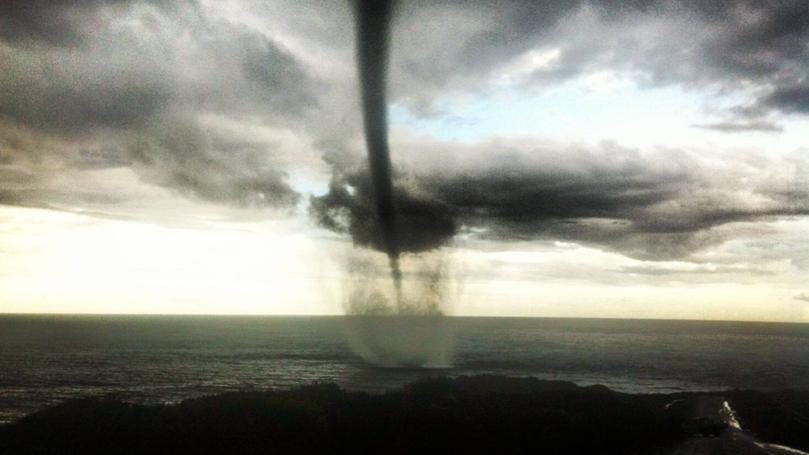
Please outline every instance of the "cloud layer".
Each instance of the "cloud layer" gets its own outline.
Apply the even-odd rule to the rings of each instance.
[[[700,248],[726,239],[726,235],[714,232],[715,227],[735,223],[809,214],[809,189],[799,184],[809,168],[807,157],[798,153],[776,158],[756,153],[730,155],[702,150],[659,150],[649,154],[607,142],[593,148],[564,144],[506,143],[492,142],[468,147],[449,143],[417,141],[404,145],[396,184],[399,208],[408,240],[405,250],[415,252],[436,248],[448,242],[459,230],[476,236],[498,240],[561,239],[592,244],[638,257],[660,259],[683,257]],[[324,227],[350,233],[357,244],[379,247],[374,230],[367,177],[361,169],[336,176],[327,195],[312,198],[313,213]]]
[[[3,21],[9,23],[0,38],[0,138],[6,172],[32,172],[44,180],[54,173],[91,167],[129,166],[149,182],[172,188],[184,194],[221,204],[288,206],[299,199],[286,180],[285,159],[271,140],[253,136],[242,137],[209,118],[218,116],[245,125],[257,124],[276,130],[301,129],[308,111],[315,108],[318,85],[291,53],[267,36],[240,24],[218,20],[195,3],[153,2],[94,2],[77,3],[13,2],[4,5]]]
[[[80,2],[3,2],[0,15],[0,204],[54,207],[68,199],[73,206],[115,205],[132,193],[99,193],[87,176],[102,170],[129,169],[140,178],[139,184],[157,186],[196,201],[226,206],[286,209],[297,206],[312,191],[294,182],[295,174],[332,182],[327,194],[308,199],[318,224],[350,235],[357,244],[379,248],[382,240],[373,220],[373,196],[362,156],[351,8],[348,3],[234,1],[229,3],[91,0]],[[779,135],[785,122],[809,114],[809,4],[803,1],[704,0],[609,2],[547,0],[507,2],[401,2],[393,23],[390,100],[425,118],[441,117],[448,98],[485,94],[506,87],[521,94],[547,90],[588,74],[606,72],[629,78],[641,88],[672,86],[710,95],[706,102],[713,118],[690,123],[716,132]],[[436,249],[454,239],[481,238],[499,241],[557,239],[589,244],[643,258],[679,258],[733,237],[731,225],[808,214],[806,151],[723,151],[709,148],[638,150],[607,142],[598,146],[507,137],[474,145],[400,137],[393,142],[400,235],[406,252]],[[73,175],[79,185],[54,184]]]

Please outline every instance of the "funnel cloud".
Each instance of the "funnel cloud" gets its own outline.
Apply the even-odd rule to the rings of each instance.
[[[392,2],[385,0],[376,1],[364,0],[358,2],[356,7],[357,29],[357,54],[362,96],[363,119],[366,145],[377,219],[379,224],[382,244],[385,252],[389,257],[392,276],[399,293],[401,289],[401,273],[399,265],[400,250],[397,237],[395,204],[391,176],[391,166],[388,142],[387,108],[385,96],[389,33],[392,10]]]

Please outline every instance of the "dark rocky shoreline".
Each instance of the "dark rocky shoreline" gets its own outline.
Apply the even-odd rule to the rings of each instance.
[[[183,401],[179,404],[155,406],[129,404],[102,398],[74,400],[50,407],[0,427],[0,454],[115,454],[340,453],[424,453],[445,450],[454,453],[667,454],[688,438],[713,436],[694,435],[688,424],[694,413],[687,404],[696,397],[718,394],[696,393],[634,395],[615,392],[601,386],[580,387],[567,382],[496,376],[474,376],[470,377],[427,379],[381,395],[345,391],[332,384],[319,384],[281,391],[229,393]],[[720,395],[732,405],[742,426],[752,435],[766,441],[809,451],[809,391],[727,391]],[[685,405],[665,407],[676,399]]]

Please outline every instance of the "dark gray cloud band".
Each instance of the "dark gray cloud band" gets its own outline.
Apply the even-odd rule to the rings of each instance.
[[[410,235],[402,251],[417,252],[445,246],[458,234],[496,240],[565,240],[591,244],[641,258],[666,259],[684,257],[706,246],[718,243],[727,238],[714,228],[731,224],[809,215],[809,188],[801,186],[798,169],[807,169],[806,158],[796,154],[781,164],[795,170],[784,173],[781,187],[773,186],[746,162],[767,159],[763,156],[745,157],[723,169],[724,177],[717,176],[709,158],[684,151],[671,151],[648,155],[612,144],[603,144],[595,149],[559,146],[533,148],[505,147],[501,144],[494,144],[445,152],[441,160],[400,168],[396,182],[397,198],[412,203],[403,205],[401,216]],[[311,210],[322,226],[336,231],[350,233],[356,243],[381,249],[373,226],[369,222],[367,177],[361,171],[336,177],[327,195],[312,198]],[[420,145],[426,149],[421,155],[441,155],[440,145]]]
[[[474,9],[466,3],[440,2],[405,11],[400,34],[395,36],[394,69],[395,91],[414,113],[428,115],[436,113],[435,99],[448,92],[473,93],[486,90],[488,82],[506,66],[533,51],[556,49],[560,53],[553,62],[526,71],[518,81],[524,88],[542,89],[589,73],[606,70],[629,74],[644,87],[674,85],[726,95],[735,93],[750,99],[749,104],[733,112],[746,112],[734,122],[761,122],[766,114],[806,114],[809,100],[806,84],[809,77],[809,4],[800,0],[761,2],[746,0],[718,1],[706,0],[650,1],[629,2],[556,1],[492,3],[480,1]],[[442,37],[430,15],[455,26],[453,40],[428,41],[425,36]],[[737,131],[732,128],[718,128],[719,131]]]

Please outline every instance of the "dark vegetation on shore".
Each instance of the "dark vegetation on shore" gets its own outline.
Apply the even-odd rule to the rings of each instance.
[[[631,395],[614,392],[602,386],[580,387],[567,382],[490,376],[439,378],[419,381],[402,389],[379,395],[344,391],[331,384],[318,384],[286,391],[229,393],[184,401],[175,405],[151,406],[128,404],[101,398],[74,400],[34,413],[0,429],[0,454],[123,454],[384,453],[431,453],[440,450],[456,453],[644,454],[665,453],[685,437],[682,424],[689,416],[686,407],[664,410],[667,403],[690,394],[660,395]],[[801,392],[728,392],[724,394],[737,411],[743,425],[765,440],[805,449],[809,448],[809,422],[802,417],[809,414],[809,391]]]

